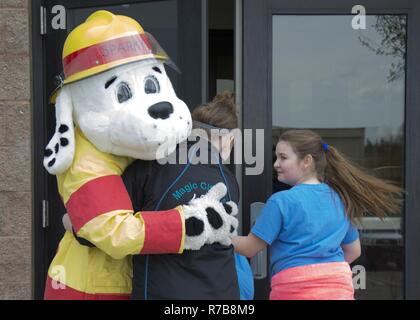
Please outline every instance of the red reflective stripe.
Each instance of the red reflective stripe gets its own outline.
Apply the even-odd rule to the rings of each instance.
[[[155,212],[142,212],[141,215],[144,221],[145,229],[145,238],[144,245],[141,251],[142,254],[176,253],[179,252],[183,235],[182,220],[179,211],[173,208],[172,210]]]
[[[47,278],[44,295],[44,300],[128,300],[131,294],[120,294],[116,293],[108,294],[91,294],[79,291],[68,286],[63,284],[60,284],[57,280],[57,289],[54,289],[52,285],[52,279],[48,276]]]
[[[88,222],[97,216],[104,213],[116,210],[132,210],[132,204],[121,177],[118,175],[110,175],[91,180],[82,186],[75,192],[70,197],[66,205],[69,214],[74,228],[76,232]]]
[[[66,78],[78,72],[115,61],[136,56],[148,54],[152,53],[150,41],[145,34],[140,34],[138,35],[133,35],[114,39],[86,47],[72,53],[63,58],[63,63],[64,73]]]

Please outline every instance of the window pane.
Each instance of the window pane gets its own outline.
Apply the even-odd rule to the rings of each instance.
[[[390,15],[366,16],[366,30],[354,30],[351,23],[353,16],[339,15],[274,15],[273,20],[272,69],[272,108],[273,144],[285,129],[292,128],[312,129],[320,134],[326,142],[336,147],[356,163],[368,168],[379,177],[394,181],[404,187],[404,140],[406,15]],[[403,299],[404,252],[402,222],[403,213],[398,212],[384,222],[374,217],[365,218],[361,229],[362,257],[354,263],[366,268],[366,289],[357,290],[357,297],[361,299]],[[280,190],[285,187],[273,180],[273,191]]]

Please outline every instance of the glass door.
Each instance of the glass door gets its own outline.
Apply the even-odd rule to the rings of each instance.
[[[272,169],[273,151],[279,137],[283,131],[293,128],[311,129],[319,133],[327,143],[336,147],[351,159],[354,163],[362,166],[378,177],[395,182],[407,190],[412,186],[413,175],[418,174],[418,170],[412,171],[407,151],[410,138],[406,135],[413,122],[405,116],[413,111],[414,105],[407,103],[412,83],[410,79],[413,66],[407,56],[419,48],[407,46],[412,40],[409,34],[410,23],[414,18],[413,11],[405,11],[394,2],[363,1],[364,8],[376,8],[363,17],[365,24],[365,29],[354,28],[352,10],[353,4],[346,1],[331,5],[331,1],[314,1],[309,5],[300,4],[293,7],[285,1],[266,0],[257,5],[245,0],[244,23],[245,27],[244,98],[244,128],[265,128],[265,162],[264,173],[255,177],[244,176],[244,208],[249,208],[250,202],[265,201],[271,194],[289,188],[277,181]],[[404,226],[406,221],[413,219],[415,212],[407,209],[418,199],[406,198],[406,205],[404,210],[392,214],[383,221],[368,215],[359,226],[363,254],[352,266],[357,299],[404,299],[407,295],[407,261],[419,261],[419,254],[407,249],[406,243],[418,237]],[[267,279],[257,280],[257,298],[266,298],[269,291],[269,271]],[[261,185],[262,191],[255,193],[255,185]],[[414,1],[403,5],[414,7]]]
[[[272,140],[274,146],[283,131],[290,128],[305,128],[318,132],[325,141],[342,152],[355,163],[368,169],[375,175],[404,187],[404,140],[406,37],[406,15],[372,15],[366,17],[366,30],[354,30],[351,25],[352,15],[272,15]],[[375,217],[365,217],[359,227],[363,253],[352,268],[357,274],[357,297],[369,299],[402,299],[404,295],[404,242],[402,224],[403,212],[397,212],[383,221]],[[274,180],[273,192],[282,187]]]

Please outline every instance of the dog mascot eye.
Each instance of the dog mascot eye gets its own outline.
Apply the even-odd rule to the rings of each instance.
[[[160,92],[160,88],[158,80],[153,76],[149,76],[145,79],[145,83],[144,88],[146,94],[151,94],[158,93]]]
[[[119,103],[122,103],[130,99],[132,96],[131,90],[127,83],[123,82],[118,85],[117,94],[117,96]]]

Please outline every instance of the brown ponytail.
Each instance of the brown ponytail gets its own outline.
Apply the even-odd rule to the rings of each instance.
[[[308,130],[289,130],[282,134],[279,140],[284,141],[289,143],[300,160],[309,155],[313,156],[315,169],[319,180],[325,182],[338,193],[344,204],[346,209],[346,213],[353,222],[369,213],[376,215],[382,219],[389,214],[395,214],[400,211],[402,203],[401,196],[403,192],[401,188],[390,182],[374,177],[355,165],[350,163],[337,149],[332,146],[323,145],[321,137],[315,132]]]
[[[234,101],[234,96],[232,92],[228,91],[224,91],[224,92],[217,94],[210,103],[200,106],[194,109],[192,113],[192,119],[201,122],[217,127],[229,129],[233,129],[237,128],[238,124],[238,120],[236,111],[236,107]]]

